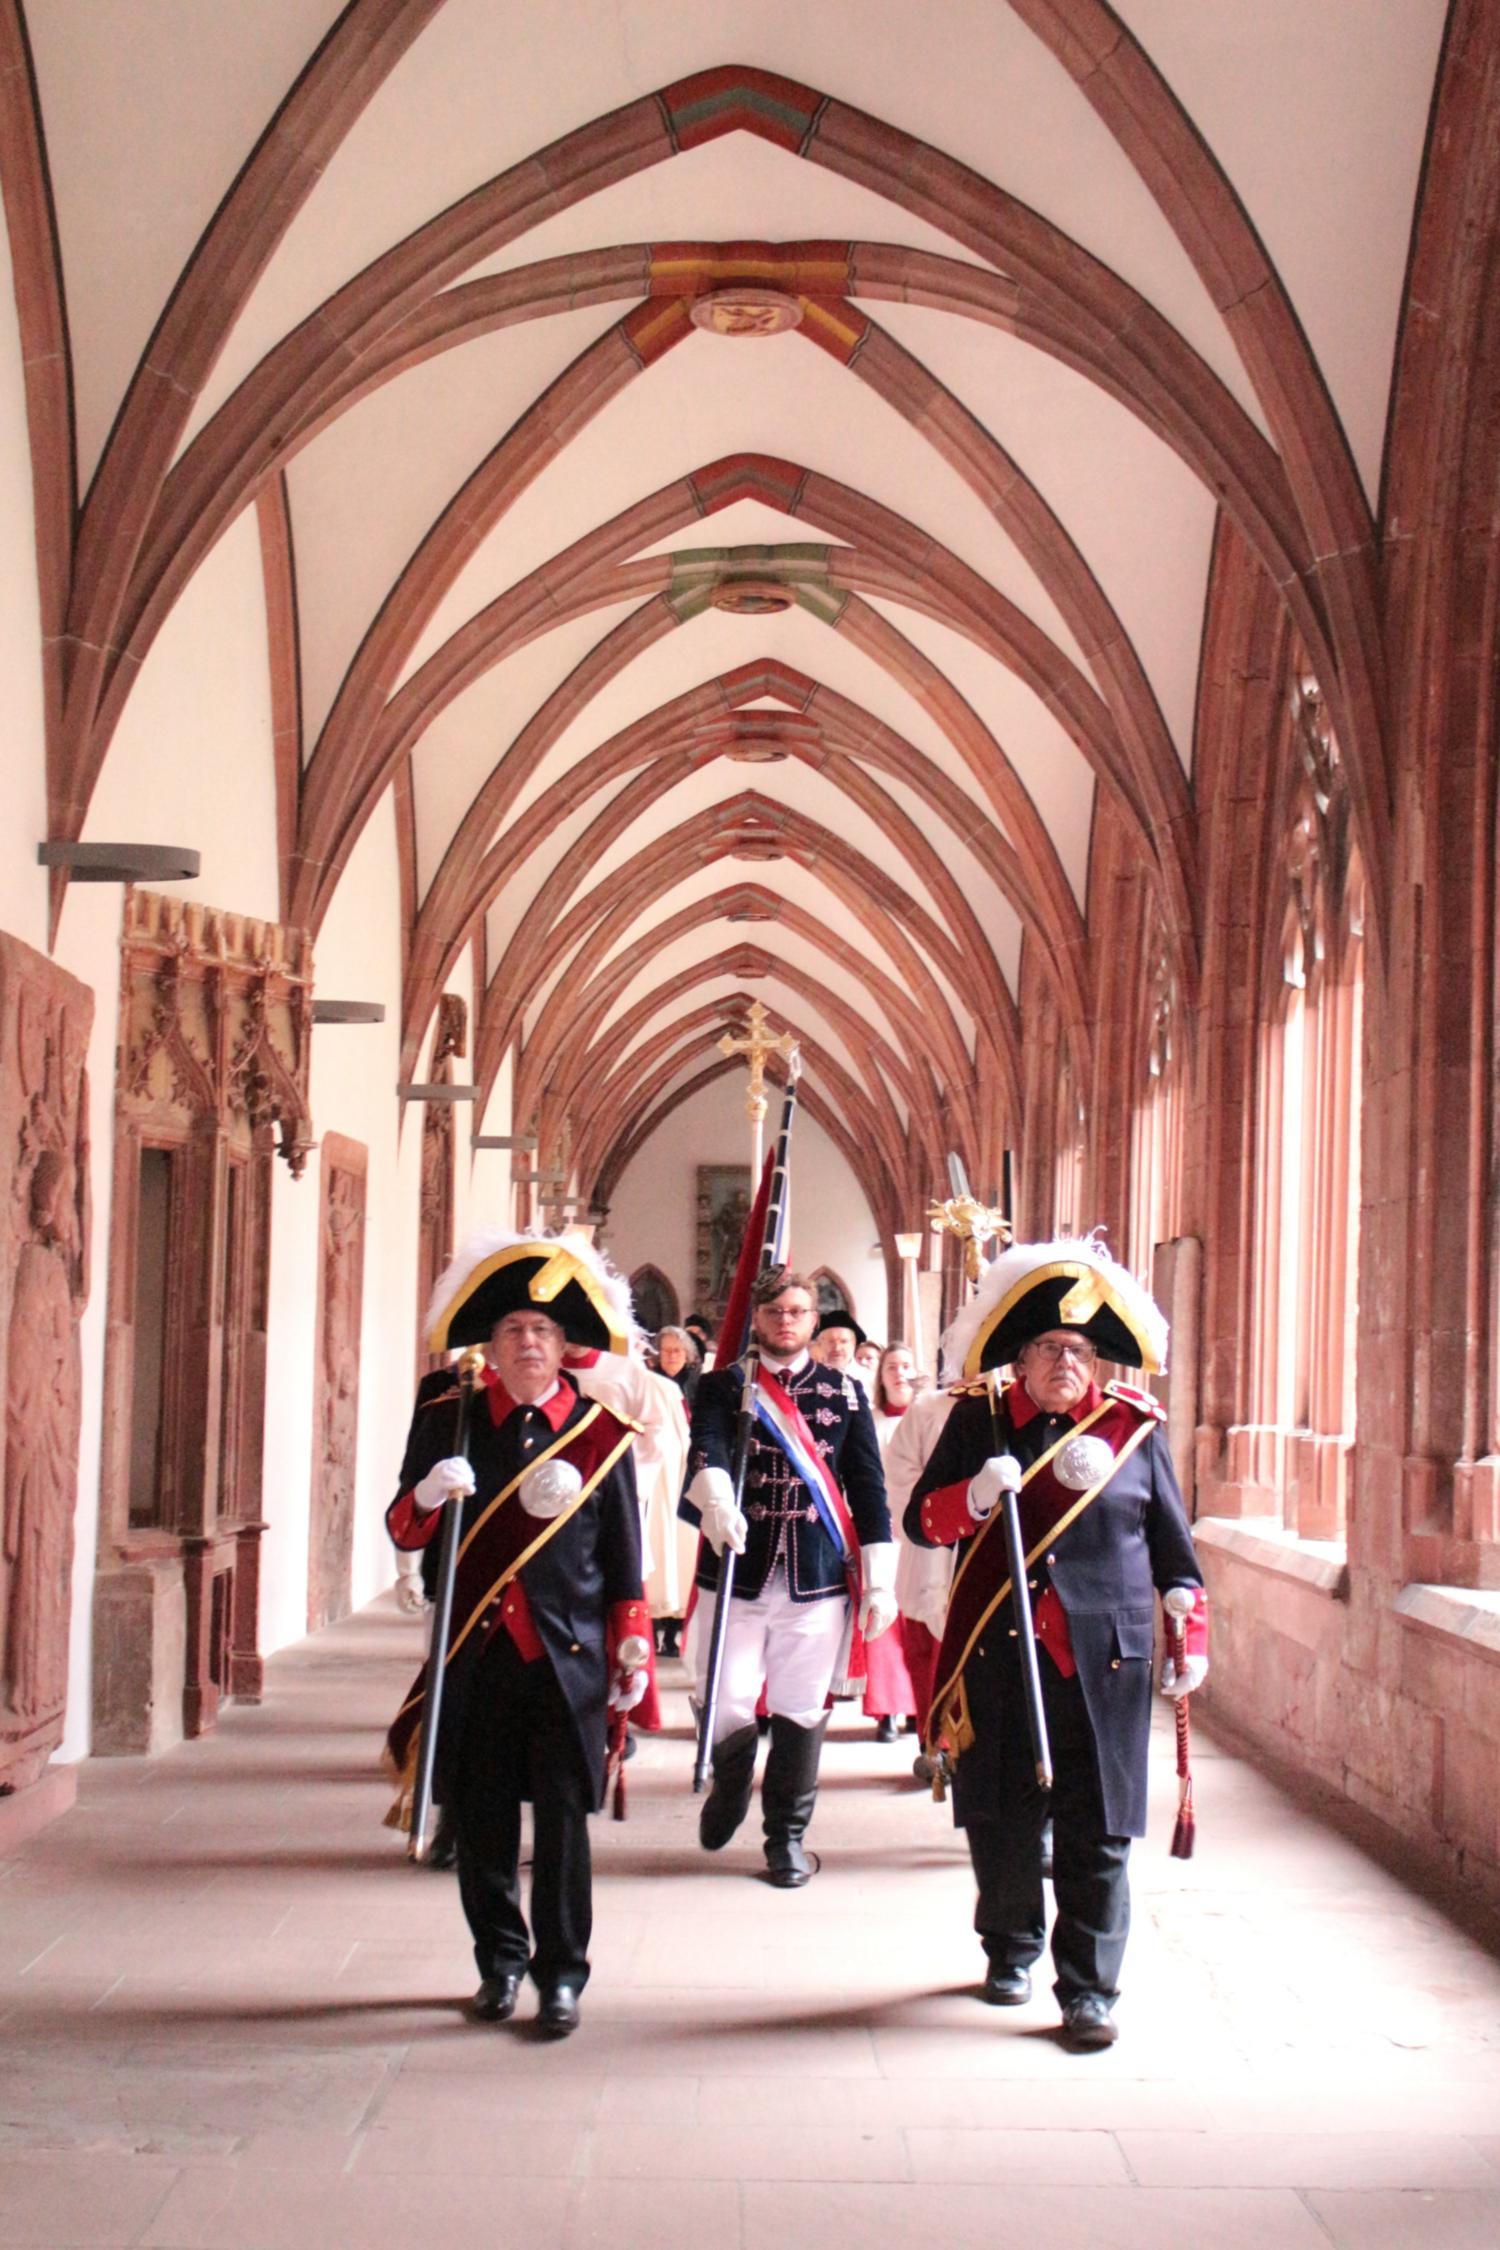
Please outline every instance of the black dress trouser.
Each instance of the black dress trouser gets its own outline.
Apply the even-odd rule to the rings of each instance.
[[[1041,1831],[1050,1813],[1054,1825],[1053,1882],[1056,1916],[1053,1934],[1054,1992],[1061,2006],[1087,1992],[1114,2001],[1129,1927],[1128,1857],[1131,1838],[1106,1832],[1092,1730],[1078,1678],[1064,1679],[1045,1651],[1038,1652],[1054,1773],[1050,1795],[1037,1786],[1018,1663],[1010,1654],[990,1670],[976,1701],[991,1707],[975,1713],[976,1723],[995,1728],[989,1752],[999,1760],[994,1784],[976,1804],[974,1791],[965,1792],[963,1815],[978,1891],[974,1925],[992,1965],[1002,1968],[1028,1968],[1044,1951],[1046,1925],[1040,1853]]]
[[[564,1982],[580,1990],[589,1977],[587,1954],[592,1924],[591,1869],[588,1817],[592,1800],[569,1707],[546,1656],[525,1663],[503,1630],[485,1651],[470,1690],[451,1806],[456,1837],[460,1893],[481,1978],[530,1971],[542,1990]],[[520,1903],[521,1806],[529,1798],[534,1806],[530,1931]]]

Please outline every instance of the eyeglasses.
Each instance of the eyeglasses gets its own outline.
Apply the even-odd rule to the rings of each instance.
[[[1079,1365],[1092,1365],[1097,1357],[1097,1350],[1093,1344],[1084,1340],[1043,1338],[1034,1340],[1030,1346],[1039,1359],[1056,1365],[1066,1355],[1071,1355]]]

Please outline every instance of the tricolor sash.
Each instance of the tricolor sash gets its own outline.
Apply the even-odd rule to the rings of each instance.
[[[545,1462],[567,1453],[603,1411],[597,1403],[524,1466],[487,1504],[462,1539],[456,1566],[450,1638],[443,1662],[445,1678],[454,1670],[464,1673],[489,1637],[476,1629],[513,1579],[583,1505],[634,1440],[634,1429],[624,1430],[618,1443],[590,1470],[578,1492],[558,1515],[545,1521],[527,1513],[523,1505],[506,1507],[527,1474]],[[416,1765],[428,1674],[433,1658],[431,1651],[389,1730],[382,1764],[403,1792],[387,1824],[405,1826]],[[445,1695],[440,1734],[447,1737],[448,1700]]]
[[[1149,1435],[1156,1423],[1129,1402],[1107,1395],[1093,1412],[1064,1432],[1024,1473],[1018,1499],[1027,1570],[1066,1532]],[[1001,1508],[997,1507],[971,1540],[955,1572],[935,1674],[936,1685],[923,1735],[929,1756],[942,1748],[953,1763],[975,1740],[964,1679],[964,1669],[980,1636],[1012,1589]],[[1081,1493],[1061,1483],[1055,1473],[1055,1459],[1073,1439],[1089,1433],[1108,1443],[1112,1457],[1108,1471]]]
[[[757,1368],[755,1411],[757,1423],[776,1443],[809,1490],[823,1526],[838,1551],[846,1569],[857,1568],[858,1542],[847,1502],[820,1452],[794,1397],[762,1363]]]

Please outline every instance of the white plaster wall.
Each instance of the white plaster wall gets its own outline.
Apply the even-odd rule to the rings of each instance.
[[[46,947],[47,878],[36,859],[37,844],[47,833],[39,608],[30,458],[19,333],[15,316],[8,231],[0,224],[0,677],[5,681],[5,740],[0,755],[0,927],[41,951]]]
[[[201,852],[200,874],[191,882],[155,887],[272,921],[280,918],[271,711],[262,562],[255,513],[246,510],[207,557],[161,629],[124,711],[90,807],[84,837],[189,845]]]
[[[311,1103],[316,1133],[337,1132],[368,1147],[368,1166],[352,1600],[358,1609],[394,1578],[393,1556],[382,1523],[400,1462],[414,1387],[417,1221],[420,1180],[420,1117],[411,1112],[403,1128],[397,1096],[401,985],[397,844],[393,805],[388,792],[356,844],[319,935],[315,954],[316,988],[323,997],[382,1001],[387,1015],[379,1026],[319,1026],[314,1034]],[[273,1247],[273,1301],[279,1310],[271,1338],[267,1422],[268,1574],[262,1609],[262,1645],[269,1651],[305,1634],[318,1248],[319,1158],[315,1153],[303,1184],[282,1190]]]
[[[202,855],[202,876],[194,883],[161,887],[273,920],[278,910],[264,599],[257,534],[249,517],[241,519],[209,557],[158,637],[120,721],[85,824],[85,838],[192,844]],[[91,1598],[96,1551],[113,1153],[113,1122],[122,894],[119,886],[72,885],[63,909],[54,957],[95,991],[95,1015],[89,1053],[93,1221],[91,1297],[82,1326],[83,1392],[67,1723],[59,1757],[66,1762],[88,1754],[91,1704]],[[273,1328],[280,1318],[276,1279],[286,1264],[273,1237]]]
[[[30,454],[8,235],[0,225],[0,674],[6,682],[6,728],[0,759],[0,927],[42,953],[47,950],[47,876],[36,860],[36,845],[47,833],[40,607],[37,587]],[[117,947],[121,896],[115,888],[80,893],[57,953],[59,963],[97,990],[88,1062],[93,1216],[91,1294],[81,1326],[82,1418],[70,1629],[68,1707],[59,1762],[74,1762],[88,1747],[90,1596],[96,1547],[105,1297],[105,1247],[108,1239],[116,985],[107,981],[99,988],[98,965]]]
[[[677,1288],[684,1312],[692,1309],[695,1169],[699,1163],[749,1162],[750,1150],[742,1081],[725,1076],[675,1110],[625,1170],[616,1188],[602,1245],[626,1275],[647,1261],[658,1264]],[[842,1278],[853,1296],[856,1316],[872,1335],[884,1339],[887,1319],[884,1261],[869,1254],[876,1241],[876,1220],[840,1152],[804,1109],[797,1117],[792,1143],[790,1252],[795,1265],[809,1271],[826,1264]],[[779,1097],[773,1093],[767,1131],[773,1131],[779,1114]]]

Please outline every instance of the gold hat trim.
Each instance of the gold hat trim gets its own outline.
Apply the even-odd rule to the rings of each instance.
[[[981,1375],[983,1350],[992,1334],[1027,1295],[1047,1281],[1071,1277],[1074,1285],[1064,1296],[1059,1306],[1059,1322],[1063,1325],[1084,1327],[1105,1306],[1114,1312],[1139,1346],[1143,1375],[1160,1373],[1160,1363],[1130,1310],[1102,1272],[1080,1260],[1057,1260],[1038,1266],[1014,1286],[979,1329],[965,1359],[964,1372],[969,1379]]]
[[[429,1333],[428,1348],[435,1353],[449,1350],[448,1335],[455,1318],[475,1293],[496,1273],[523,1258],[544,1261],[527,1286],[530,1301],[544,1308],[554,1302],[569,1282],[576,1282],[597,1312],[610,1339],[610,1350],[623,1354],[629,1350],[629,1335],[601,1289],[597,1276],[569,1247],[525,1238],[492,1254],[474,1267]]]

